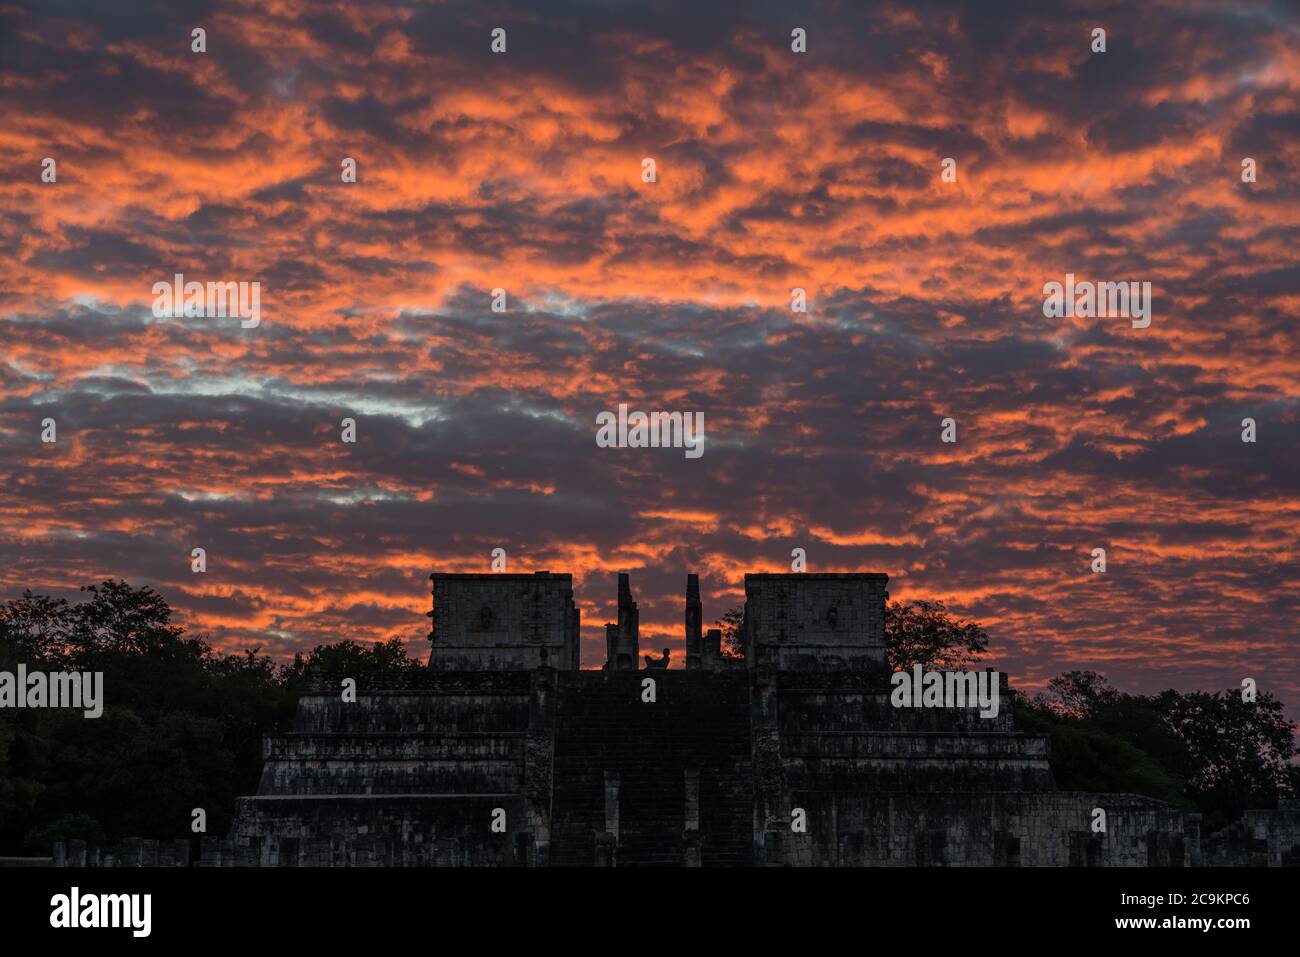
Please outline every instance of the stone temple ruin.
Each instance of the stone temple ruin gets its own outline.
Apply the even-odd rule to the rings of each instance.
[[[355,703],[342,700],[340,675],[314,675],[291,732],[268,737],[259,794],[241,799],[229,844],[241,862],[265,865],[815,865],[1192,866],[1204,863],[1280,864],[1300,859],[1300,810],[1286,810],[1243,823],[1218,843],[1201,841],[1199,816],[1142,796],[1058,791],[1048,764],[1048,738],[1017,732],[1008,696],[996,718],[980,719],[976,708],[901,709],[893,707],[884,633],[886,574],[751,574],[746,576],[742,659],[723,657],[720,630],[704,630],[697,575],[688,575],[685,604],[685,668],[669,669],[639,648],[638,615],[627,574],[618,575],[618,621],[606,626],[607,660],[602,670],[579,670],[579,618],[569,574],[529,574],[433,574],[429,668],[418,676],[359,681]],[[1092,831],[1095,808],[1106,811],[1106,833]]]

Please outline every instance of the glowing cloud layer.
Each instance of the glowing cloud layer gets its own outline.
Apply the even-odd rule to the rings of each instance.
[[[279,656],[344,637],[407,640],[422,655],[429,570],[486,571],[492,548],[506,548],[511,569],[575,572],[588,665],[600,662],[616,571],[632,570],[646,646],[680,649],[685,573],[700,572],[707,621],[740,601],[742,572],[786,570],[792,547],[807,548],[810,570],[888,571],[892,597],[941,597],[989,627],[996,664],[1030,687],[1067,668],[1098,668],[1129,690],[1234,686],[1246,675],[1300,702],[1296,323],[1300,300],[1300,24],[1285,4],[1092,3],[1049,16],[1035,2],[896,4],[867,15],[837,4],[791,5],[414,4],[337,9],[284,0],[275,3],[167,3],[131,18],[78,2],[0,8],[0,244],[5,344],[0,374],[0,574],[6,598],[26,588],[58,594],[109,576],[152,585],[225,650],[257,645]],[[618,406],[704,412],[708,441],[699,460],[668,449],[597,448],[595,415]],[[260,281],[262,320],[154,318],[150,286],[179,272],[200,281]],[[1078,277],[1152,283],[1152,322],[1043,315],[1043,283]],[[1108,549],[1107,574],[1089,572],[1092,548]],[[192,547],[208,550],[208,573],[190,573]],[[508,29],[508,53],[489,51],[494,26]],[[357,420],[357,444],[339,442],[342,418]],[[808,53],[790,52],[794,26],[808,30]],[[940,443],[941,418],[956,419],[958,442]],[[791,288],[807,290],[808,313],[791,313]],[[1107,52],[1090,51],[1092,27],[1107,28]],[[42,158],[57,159],[57,183],[40,182]],[[58,442],[40,443],[43,418],[57,420]],[[1242,418],[1257,419],[1258,442],[1241,442]],[[189,50],[195,26],[207,30],[207,53]],[[1257,160],[1257,182],[1241,182],[1242,158]],[[957,159],[957,182],[940,179],[943,157]],[[356,159],[357,183],[341,182],[343,158]],[[643,158],[655,159],[657,182],[642,182]]]

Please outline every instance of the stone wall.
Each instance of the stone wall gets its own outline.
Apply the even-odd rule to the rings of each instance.
[[[745,576],[744,646],[746,659],[754,665],[766,665],[787,670],[862,670],[882,672],[886,669],[884,626],[887,574],[749,574]]]
[[[1199,864],[1199,818],[1140,796],[1073,792],[994,792],[948,791],[882,793],[851,789],[813,790],[793,785],[787,795],[792,807],[803,807],[807,816],[807,832],[792,833],[788,818],[762,836],[756,858],[760,864],[795,866],[1192,866]],[[1106,833],[1092,832],[1093,808],[1106,809]]]
[[[249,862],[259,866],[501,866],[533,863],[534,846],[525,826],[527,817],[523,796],[517,794],[407,794],[401,795],[256,797],[240,799],[238,823],[233,835],[234,845],[250,849]],[[492,832],[491,823],[497,808],[506,812],[507,830],[501,833]]]
[[[137,837],[126,839],[116,846],[104,848],[90,846],[83,840],[59,841],[53,842],[51,855],[42,857],[0,857],[0,867],[74,867],[78,868],[147,867],[185,867],[191,864],[190,840],[184,838],[172,840],[142,839]],[[203,838],[208,842],[215,839]]]
[[[1232,866],[1236,865],[1300,867],[1300,799],[1281,800],[1276,810],[1247,810],[1240,820],[1218,831],[1203,841],[1203,863],[1208,866]]]
[[[579,666],[580,613],[573,600],[572,575],[541,572],[530,574],[431,574],[433,602],[429,668],[437,670],[495,671],[529,669],[545,665],[562,670],[576,670]]]
[[[263,746],[266,759],[258,795],[240,799],[232,838],[239,847],[250,847],[256,863],[266,866],[391,864],[395,865],[536,863],[539,852],[545,860],[549,806],[551,684],[555,670],[544,667],[533,671],[473,672],[429,671],[416,675],[358,678],[356,702],[343,701],[340,676],[315,675],[300,702],[293,732],[269,737]]]

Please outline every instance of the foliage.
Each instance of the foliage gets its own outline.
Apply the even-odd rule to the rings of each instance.
[[[977,662],[986,650],[988,638],[983,628],[976,623],[955,618],[945,607],[942,601],[911,600],[887,602],[885,614],[886,653],[891,668],[896,671],[910,668],[917,664],[925,668],[941,670],[956,670]]]
[[[172,610],[158,593],[117,580],[82,588],[87,599],[75,603],[27,593],[0,606],[0,670],[14,672],[20,661],[31,671],[103,672],[104,711],[100,718],[86,719],[79,709],[0,709],[0,853],[47,853],[52,840],[79,838],[101,845],[130,837],[170,839],[189,834],[192,809],[205,808],[209,834],[224,834],[231,822],[237,795],[254,793],[261,773],[263,735],[290,725],[306,668],[314,666],[354,673],[422,668],[396,640],[367,647],[350,640],[321,646],[283,666],[256,649],[226,656],[215,651],[201,635],[190,635],[172,622]]]
[[[1281,702],[1264,692],[1254,702],[1243,701],[1239,688],[1216,692],[1167,690],[1152,696],[1121,693],[1096,672],[1075,670],[1051,679],[1048,693],[1022,703],[1017,713],[1022,728],[1052,735],[1052,769],[1061,788],[1127,791],[1157,797],[1203,813],[1202,831],[1210,833],[1238,818],[1246,808],[1276,808],[1278,799],[1295,795],[1300,778],[1293,760],[1296,755],[1295,723],[1286,719]]]

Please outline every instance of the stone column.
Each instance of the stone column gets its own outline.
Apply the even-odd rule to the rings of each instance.
[[[605,832],[596,834],[596,866],[616,867],[619,826],[619,802],[620,778],[618,774],[606,771],[604,775],[605,810]]]
[[[701,667],[702,605],[699,594],[699,582],[697,574],[688,574],[687,581],[685,612],[685,634],[686,668],[693,669]]]
[[[758,663],[752,671],[751,702],[751,717],[754,787],[754,860],[756,865],[780,862],[780,845],[768,848],[769,832],[780,833],[780,828],[788,826],[788,809],[784,808],[783,781],[778,714],[779,708],[775,669],[768,663]]]
[[[607,625],[607,644],[608,648],[606,670],[638,670],[640,666],[639,649],[639,613],[630,589],[630,578],[628,573],[618,573],[618,618],[617,625]]]
[[[699,801],[700,789],[700,768],[689,768],[684,770],[684,824],[682,842],[682,865],[688,867],[700,867],[701,861],[700,805]]]
[[[551,812],[555,726],[555,670],[547,665],[532,670],[529,700],[528,728],[525,741],[524,762],[524,794],[526,806],[526,826],[532,840],[526,864],[543,867],[548,865]]]

